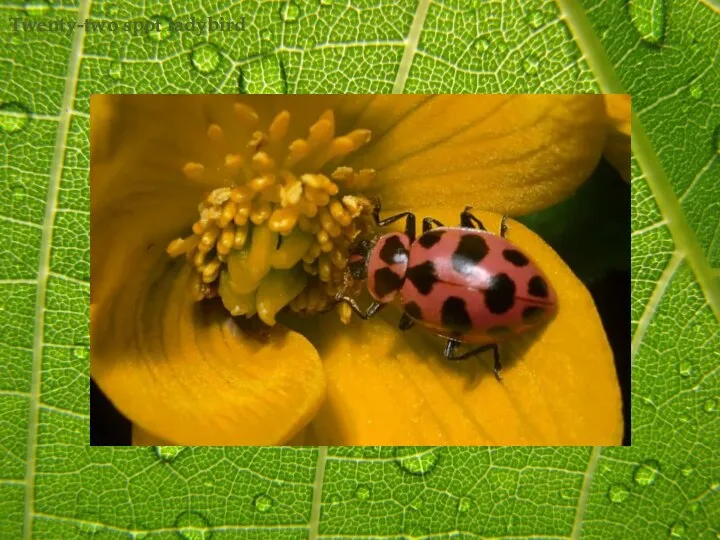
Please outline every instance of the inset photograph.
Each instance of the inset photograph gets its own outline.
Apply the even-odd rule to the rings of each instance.
[[[239,445],[545,446],[630,444],[630,96],[616,95],[94,95],[91,99],[91,445]]]

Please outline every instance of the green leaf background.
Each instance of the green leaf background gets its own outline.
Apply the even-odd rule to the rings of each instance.
[[[667,536],[716,539],[720,533],[720,398],[718,389],[720,290],[720,64],[720,13],[712,1],[617,0],[540,2],[363,0],[166,2],[9,1],[0,6],[0,292],[0,538],[307,538],[326,537],[663,538]],[[632,265],[633,447],[612,448],[441,448],[437,449],[315,448],[90,448],[88,435],[89,199],[89,97],[90,93],[235,92],[347,93],[626,92],[633,94]],[[247,21],[246,32],[204,35],[163,31],[149,35],[85,33],[14,33],[11,18],[123,20],[161,16],[182,20],[209,15]]]

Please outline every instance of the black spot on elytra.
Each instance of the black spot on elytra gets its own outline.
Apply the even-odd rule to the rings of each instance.
[[[490,312],[496,314],[501,314],[506,312],[511,309],[514,304],[516,287],[514,282],[506,273],[501,273],[490,277],[489,286],[485,294],[485,303]]]
[[[546,298],[548,295],[548,290],[547,285],[545,281],[542,277],[538,276],[534,276],[529,280],[528,289],[529,294],[537,297]]]
[[[429,249],[440,241],[442,236],[446,232],[443,230],[432,230],[425,233],[419,238],[417,242],[424,248]]]
[[[384,243],[380,251],[379,256],[382,261],[389,265],[397,263],[407,263],[408,254],[407,250],[398,236],[390,236]]]
[[[450,296],[443,303],[441,311],[441,320],[443,327],[453,331],[460,335],[468,333],[472,328],[472,322],[468,313],[465,300],[458,297]]]
[[[416,320],[422,320],[423,316],[422,311],[419,305],[415,302],[412,301],[405,304],[404,308],[405,312],[411,317]]]
[[[434,265],[431,261],[427,261],[421,264],[411,267],[407,269],[406,276],[420,293],[423,295],[428,295],[431,291],[435,283],[439,281],[437,277]]]
[[[376,295],[381,298],[395,291],[399,290],[403,283],[404,279],[394,272],[387,266],[376,271],[374,275],[374,287]]]
[[[472,273],[476,265],[488,254],[489,250],[488,246],[484,238],[477,234],[467,234],[462,236],[455,251],[452,256],[452,261],[453,269],[457,272],[464,275]]]
[[[504,336],[512,333],[512,329],[510,327],[502,325],[498,325],[490,328],[487,330],[487,334],[491,336]]]
[[[544,312],[542,308],[535,306],[531,306],[524,309],[522,315],[524,322],[528,323],[532,323],[536,321],[541,318]]]
[[[526,266],[529,262],[528,258],[524,254],[519,251],[512,249],[504,249],[503,252],[503,257],[509,262],[518,267],[522,267]]]

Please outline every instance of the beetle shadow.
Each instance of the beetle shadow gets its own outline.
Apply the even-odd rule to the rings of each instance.
[[[462,360],[451,360],[444,357],[444,351],[447,339],[436,335],[430,334],[421,327],[416,326],[403,332],[399,330],[393,347],[389,352],[394,355],[399,354],[409,346],[423,362],[431,362],[440,369],[444,371],[462,375],[465,380],[465,391],[471,391],[476,389],[484,377],[495,378],[493,367],[493,353],[491,349]],[[541,337],[547,326],[542,327],[512,338],[512,340],[501,341],[498,345],[501,365],[500,377],[504,378],[509,374],[515,364],[522,359],[533,342]],[[463,344],[459,350],[461,354],[478,345]],[[436,351],[431,356],[426,355],[428,350]],[[497,382],[502,385],[502,380]]]

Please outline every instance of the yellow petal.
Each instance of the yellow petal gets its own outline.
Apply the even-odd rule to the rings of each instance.
[[[371,188],[381,199],[386,210],[396,210],[419,207],[431,201],[438,206],[457,206],[468,204],[478,208],[518,215],[529,213],[549,206],[572,194],[579,185],[587,179],[599,161],[606,136],[603,97],[594,95],[455,95],[435,97],[418,103],[381,136],[374,139],[366,150],[348,164],[356,168],[371,167],[379,173]],[[387,98],[385,108],[389,110],[394,102]]]
[[[311,439],[322,445],[619,445],[622,438],[621,398],[611,351],[591,296],[556,253],[533,233],[517,222],[509,220],[509,238],[530,255],[548,276],[558,296],[559,310],[555,318],[542,329],[500,345],[503,381],[499,383],[492,374],[492,353],[465,361],[451,362],[442,358],[443,342],[417,326],[404,333],[396,328],[399,317],[397,310],[389,309],[370,321],[354,320],[347,328],[330,316],[305,333],[318,347],[326,370],[328,398],[309,427]],[[435,217],[447,225],[456,225],[459,215],[447,211],[427,210],[417,215]],[[498,231],[499,215],[475,212],[490,231]]]
[[[91,374],[103,391],[123,414],[145,431],[180,445],[270,445],[283,443],[303,428],[314,415],[324,396],[324,377],[321,363],[313,346],[301,335],[276,327],[264,333],[251,329],[242,330],[218,305],[195,304],[188,293],[189,266],[168,261],[160,248],[138,268],[139,274],[94,310],[91,325]]]
[[[132,429],[132,442],[133,446],[178,446],[173,442],[166,440],[146,431],[134,423]]]
[[[631,96],[626,94],[605,95],[608,123],[608,137],[605,146],[604,155],[617,170],[626,181],[630,181],[631,127]]]

